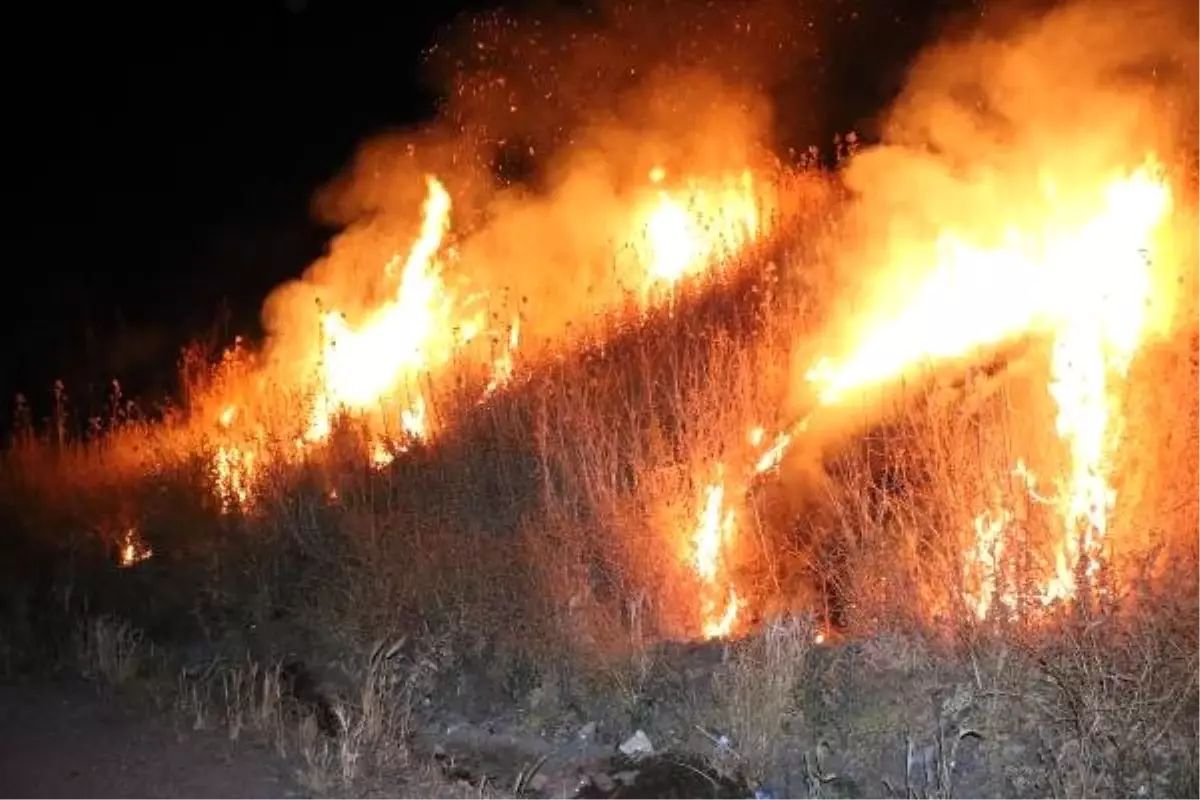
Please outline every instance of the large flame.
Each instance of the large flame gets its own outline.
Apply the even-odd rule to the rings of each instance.
[[[415,380],[423,373],[446,364],[458,345],[469,342],[482,326],[481,314],[464,313],[453,295],[446,288],[437,256],[450,225],[451,198],[441,182],[432,177],[427,180],[428,196],[424,206],[420,235],[404,261],[395,295],[358,325],[352,325],[337,311],[327,311],[321,319],[324,341],[320,364],[319,392],[314,403],[311,421],[304,438],[314,442],[328,436],[333,416],[338,413],[360,413],[377,410],[381,402],[402,392],[401,430],[417,439],[427,435],[424,401]],[[398,258],[385,265],[389,275],[394,269]]]
[[[879,295],[887,297],[888,306],[866,315],[858,345],[839,360],[821,359],[807,374],[818,390],[821,402],[832,405],[849,392],[891,381],[922,362],[964,356],[979,348],[1029,333],[1077,332],[1097,341],[1098,346],[1118,345],[1128,353],[1137,346],[1142,311],[1130,311],[1148,300],[1149,276],[1145,259],[1154,227],[1165,217],[1171,199],[1152,161],[1127,176],[1114,178],[1097,197],[1064,197],[1047,205],[1061,211],[1037,228],[1005,227],[997,244],[982,244],[954,231],[946,231],[936,240],[932,268],[903,263]]]
[[[1058,409],[1055,427],[1068,455],[1069,470],[1056,497],[1043,499],[1023,461],[1017,467],[1034,497],[1056,505],[1063,525],[1052,571],[1043,578],[1040,597],[1045,602],[1073,597],[1080,578],[1096,574],[1115,494],[1111,485],[1111,457],[1118,442],[1109,380],[1123,375],[1142,340],[1155,300],[1150,258],[1154,232],[1171,208],[1171,197],[1152,159],[1133,171],[1115,175],[1097,191],[1067,192],[1046,181],[1045,216],[1037,225],[1007,223],[998,236],[951,228],[938,234],[928,264],[921,249],[897,253],[879,297],[887,301],[857,316],[851,346],[839,356],[819,359],[806,374],[822,406],[843,405],[855,392],[892,382],[923,362],[968,357],[979,348],[1021,336],[1047,336],[1053,342],[1048,390]],[[368,454],[374,466],[386,465],[411,441],[431,436],[426,389],[455,356],[485,330],[486,319],[474,304],[486,291],[460,298],[445,285],[443,241],[450,228],[451,202],[444,185],[430,177],[420,234],[404,260],[394,258],[382,268],[398,277],[394,294],[355,325],[333,309],[322,314],[323,339],[316,390],[297,452],[328,438],[337,413],[372,421],[377,434]],[[651,193],[635,207],[630,241],[643,274],[643,303],[654,304],[680,282],[734,255],[761,236],[761,215],[749,173],[706,181],[690,177],[675,192],[665,188],[666,172],[657,167],[650,175]],[[769,439],[760,427],[751,432],[753,452],[740,479],[729,483],[723,464],[705,488],[691,540],[690,568],[700,583],[699,630],[707,639],[735,633],[745,601],[730,571],[731,556],[738,546],[738,511],[734,503],[755,475],[775,468],[802,425]],[[1005,506],[992,504],[975,519],[975,546],[964,554],[966,602],[982,617],[996,604],[1011,605],[1017,601],[999,565],[1014,549],[1006,542],[1014,516]],[[253,500],[263,454],[247,441],[228,441],[214,456],[214,488],[223,509],[244,508]],[[512,319],[480,396],[487,397],[512,380],[521,327],[520,316]],[[222,409],[218,429],[229,430],[240,410],[234,402]],[[397,420],[392,429],[378,420],[389,407]]]
[[[449,288],[445,268],[454,264],[455,251],[444,246],[451,227],[452,202],[447,188],[437,177],[427,176],[420,232],[404,258],[397,255],[380,265],[385,277],[395,280],[395,289],[383,303],[352,321],[335,308],[323,310],[314,321],[321,331],[318,351],[298,361],[315,365],[315,375],[304,394],[310,397],[306,420],[283,423],[301,429],[293,453],[301,453],[327,440],[339,414],[365,422],[372,438],[368,445],[370,463],[384,467],[414,442],[432,437],[429,393],[459,353],[483,338],[489,322],[481,304],[488,296],[487,287],[477,287],[469,294]],[[751,175],[747,170],[713,178],[689,176],[667,186],[665,169],[658,167],[650,172],[648,189],[633,196],[624,241],[633,254],[644,309],[668,298],[684,278],[697,276],[737,254],[761,234],[761,211]],[[237,398],[221,401],[215,427],[220,443],[213,456],[214,491],[223,511],[248,507],[256,496],[255,486],[266,454],[262,444],[268,437],[261,425],[249,425],[251,435],[233,436],[238,420],[256,415],[244,407],[245,386],[237,385]],[[486,363],[490,375],[480,389],[481,399],[494,394],[514,379],[522,322],[514,315],[505,335],[495,334],[501,350]]]
[[[749,170],[708,183],[690,177],[675,192],[666,187],[667,172],[661,166],[650,171],[649,179],[656,189],[637,212],[635,226],[645,230],[644,238],[634,241],[634,250],[645,272],[643,291],[646,295],[662,287],[670,288],[687,276],[698,274],[724,259],[737,254],[760,234],[761,209],[754,193],[753,179]]]
[[[1155,303],[1151,256],[1154,231],[1170,211],[1173,199],[1151,162],[1126,179],[1110,183],[1105,193],[1105,213],[1083,226],[1073,242],[1062,242],[1054,255],[1062,259],[1073,258],[1091,267],[1087,279],[1062,288],[1063,299],[1054,334],[1048,390],[1058,409],[1054,427],[1066,445],[1070,467],[1056,498],[1037,494],[1035,477],[1019,462],[1017,468],[1034,500],[1055,506],[1062,522],[1062,538],[1055,552],[1053,572],[1043,583],[1039,598],[1044,604],[1076,597],[1081,582],[1091,589],[1104,560],[1103,544],[1117,496],[1112,484],[1112,460],[1120,443],[1120,407],[1112,388],[1112,378],[1123,379],[1143,338]],[[968,600],[980,618],[988,615],[997,602],[1010,610],[1019,599],[997,566],[1004,562],[1005,535],[1013,518],[1003,509],[986,524],[977,519],[976,564],[968,563],[968,576],[978,576],[968,587]]]
[[[1047,601],[1075,596],[1078,576],[1092,577],[1100,567],[1102,542],[1116,495],[1111,484],[1111,458],[1119,441],[1110,378],[1123,376],[1142,340],[1150,314],[1156,310],[1150,255],[1156,230],[1171,209],[1171,195],[1153,158],[1130,173],[1115,176],[1092,196],[1068,194],[1052,183],[1046,183],[1048,216],[1038,228],[1006,227],[999,245],[981,244],[954,231],[944,231],[935,244],[936,262],[923,278],[906,271],[904,281],[893,285],[894,310],[884,308],[867,317],[860,344],[839,360],[823,359],[807,373],[823,405],[837,404],[852,392],[893,380],[922,362],[965,356],[983,346],[1024,335],[1046,335],[1053,341],[1048,389],[1059,410],[1054,425],[1068,452],[1070,467],[1059,496],[1051,500],[1059,509],[1064,528],[1052,575],[1046,578],[1041,598]],[[976,547],[967,553],[968,603],[984,616],[995,600],[1013,597],[1000,583],[996,562],[1005,559],[1005,531],[1013,520],[1005,509],[988,509],[975,520]],[[1032,480],[1023,464],[1017,470]]]

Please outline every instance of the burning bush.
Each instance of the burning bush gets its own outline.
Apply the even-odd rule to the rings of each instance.
[[[239,344],[187,385],[185,407],[158,424],[122,422],[105,436],[82,442],[21,440],[6,458],[5,508],[29,529],[100,535],[129,575],[166,575],[171,590],[139,612],[150,629],[183,616],[203,627],[291,619],[309,635],[360,652],[389,635],[448,632],[455,666],[529,663],[542,674],[644,652],[647,641],[737,639],[782,616],[808,612],[816,621],[784,626],[814,640],[775,650],[808,654],[813,643],[903,629],[971,640],[999,628],[1035,638],[1072,618],[1159,602],[1170,562],[1195,581],[1197,406],[1174,400],[1196,388],[1193,174],[1177,169],[1175,120],[1157,112],[1162,83],[1144,79],[1143,62],[1177,38],[1160,15],[1144,17],[1145,40],[1119,37],[1129,12],[1076,3],[1001,36],[986,32],[946,43],[919,60],[877,146],[854,146],[836,172],[770,163],[760,152],[765,120],[757,94],[700,70],[662,71],[620,99],[618,120],[595,113],[577,119],[578,145],[554,151],[536,189],[487,180],[434,133],[372,143],[320,204],[346,225],[324,258],[266,301],[267,342],[257,350]],[[492,75],[493,93],[447,112],[479,125],[508,84]],[[772,704],[791,709],[790,686],[774,682]],[[529,693],[522,676],[503,675],[506,691]],[[762,744],[774,735],[739,720]]]

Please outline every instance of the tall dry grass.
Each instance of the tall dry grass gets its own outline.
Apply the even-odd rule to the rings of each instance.
[[[224,514],[212,490],[217,437],[184,414],[238,380],[241,360],[210,373],[191,367],[182,409],[159,422],[113,419],[104,435],[72,439],[58,423],[48,432],[21,431],[0,462],[0,509],[13,562],[39,599],[41,616],[116,613],[166,645],[285,622],[308,647],[365,655],[398,636],[438,643],[436,665],[450,674],[478,668],[518,700],[534,689],[645,655],[647,642],[695,634],[697,588],[686,561],[704,489],[721,463],[733,474],[752,456],[742,443],[753,425],[776,431],[793,422],[791,375],[797,342],[820,327],[829,287],[828,249],[837,242],[838,207],[827,199],[805,201],[780,223],[781,234],[722,275],[648,314],[616,311],[591,323],[576,349],[538,358],[504,391],[479,404],[474,366],[432,393],[439,434],[381,470],[369,469],[356,423],[343,419],[318,457],[286,455],[305,400],[278,386],[259,412],[269,420],[253,506]],[[1021,494],[1011,471],[1019,458],[1041,458],[1052,417],[1035,378],[1047,354],[1034,342],[997,355],[1011,370],[991,376],[970,365],[914,383],[798,443],[778,482],[730,499],[741,506],[736,578],[757,619],[780,617],[763,645],[723,674],[731,728],[752,743],[756,771],[783,757],[771,743],[804,680],[810,642],[777,640],[795,610],[860,638],[900,630],[985,650],[1001,635],[1051,679],[1080,755],[1061,789],[1120,793],[1114,752],[1144,754],[1177,732],[1148,722],[1165,712],[1175,724],[1195,701],[1197,505],[1196,335],[1186,325],[1182,335],[1142,352],[1129,383],[1114,559],[1104,597],[1064,639],[1012,619],[981,625],[965,608],[963,554],[971,547],[972,519],[991,503]],[[1010,577],[1020,585],[1057,535],[1053,513],[1029,506]],[[131,529],[154,550],[153,558],[125,572],[110,567],[119,538]],[[1137,686],[1134,706],[1121,706],[1125,680]],[[68,596],[53,607],[43,601],[69,584]]]

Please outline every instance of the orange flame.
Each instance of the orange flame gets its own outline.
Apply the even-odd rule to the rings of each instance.
[[[692,569],[701,584],[701,632],[706,639],[727,637],[735,631],[741,611],[747,604],[733,583],[728,564],[730,554],[737,543],[738,526],[735,512],[726,502],[725,464],[717,463],[716,480],[706,487],[697,525],[692,533]],[[750,446],[759,451],[748,474],[750,480],[777,467],[792,439],[792,433],[778,434],[765,449],[766,433],[761,425],[749,430],[748,439]],[[746,486],[740,484],[737,488],[744,494]]]
[[[295,453],[326,440],[338,415],[345,414],[367,421],[371,434],[367,458],[377,468],[386,466],[414,443],[432,435],[427,388],[454,356],[485,331],[485,316],[477,304],[488,296],[485,290],[461,298],[448,288],[442,272],[446,261],[455,251],[442,249],[450,226],[451,198],[440,180],[428,176],[420,232],[403,261],[396,255],[384,267],[384,275],[398,279],[392,297],[355,323],[333,308],[320,315],[321,347],[312,360],[317,368],[316,387]],[[658,167],[650,174],[655,193],[633,211],[632,225],[646,234],[633,240],[639,274],[644,275],[644,303],[652,303],[686,275],[696,275],[719,260],[731,256],[759,234],[759,212],[750,173],[714,181],[686,180],[676,189],[662,188],[666,171]],[[265,451],[250,441],[224,441],[213,457],[214,490],[224,512],[253,502],[254,486]],[[493,358],[482,399],[490,396],[512,381],[521,333],[521,319],[514,316],[501,352]],[[217,427],[226,438],[242,412],[239,402],[224,403],[217,417]]]
[[[1071,466],[1062,495],[1056,499],[1064,524],[1064,539],[1057,556],[1055,573],[1042,593],[1044,602],[1072,597],[1076,591],[1075,569],[1090,577],[1100,568],[1101,548],[1115,496],[1109,482],[1111,454],[1118,443],[1111,424],[1114,409],[1108,386],[1109,377],[1124,375],[1148,325],[1154,288],[1148,254],[1155,231],[1171,208],[1171,196],[1152,158],[1131,174],[1114,177],[1094,198],[1080,197],[1075,207],[1050,183],[1046,188],[1060,213],[1038,230],[1007,229],[1000,247],[983,247],[949,231],[937,241],[938,261],[926,278],[913,281],[897,312],[877,315],[859,346],[838,363],[823,358],[808,374],[823,404],[835,404],[849,392],[895,378],[919,361],[963,356],[982,346],[1029,333],[1049,335],[1053,341],[1049,390],[1058,408],[1056,430],[1068,448]],[[1000,556],[1011,517],[1004,511],[983,513],[976,520],[976,549],[966,556],[971,563]],[[975,590],[967,600],[981,616],[995,599],[1007,597],[990,566],[981,566],[987,587]]]
[[[356,327],[334,310],[323,315],[322,324],[325,340],[321,361],[320,392],[313,405],[311,421],[304,438],[311,442],[321,440],[329,433],[333,416],[340,412],[362,412],[375,409],[381,400],[402,391],[412,397],[402,424],[405,432],[418,439],[428,433],[423,403],[414,380],[421,372],[444,364],[458,345],[472,336],[479,324],[478,320],[458,318],[453,296],[446,290],[436,256],[449,227],[450,195],[436,178],[427,178],[428,196],[425,203],[421,231],[404,264],[395,296]],[[389,272],[394,269],[394,261],[386,267]]]
[[[119,566],[123,568],[132,566],[153,556],[153,551],[149,546],[142,542],[135,529],[129,527],[124,534],[119,550]]]
[[[752,174],[747,170],[734,177],[708,182],[690,179],[674,192],[663,187],[667,174],[665,168],[655,167],[649,174],[650,182],[658,188],[647,203],[635,213],[635,228],[644,231],[644,236],[635,240],[633,246],[636,256],[645,269],[643,292],[645,299],[651,298],[656,290],[672,287],[685,277],[699,274],[723,260],[732,257],[758,238],[761,232],[759,202],[755,195]]]
[[[981,246],[953,232],[944,232],[935,243],[936,264],[922,276],[901,263],[902,272],[882,293],[894,310],[881,309],[872,316],[859,345],[838,363],[824,357],[807,374],[824,404],[834,404],[848,392],[891,380],[922,361],[953,358],[1028,332],[1059,336],[1068,331],[1127,352],[1136,346],[1142,323],[1130,306],[1146,303],[1150,287],[1144,256],[1151,232],[1164,217],[1170,203],[1168,190],[1154,175],[1156,163],[1152,160],[1129,176],[1115,179],[1102,194],[1100,207],[1090,212],[1073,207],[1059,219],[1047,221],[1041,230],[1005,229],[1000,246]],[[1085,209],[1096,203],[1079,200]]]
[[[730,586],[725,593],[719,585],[724,569],[722,554],[733,542],[736,531],[736,521],[732,510],[725,508],[724,498],[723,465],[717,465],[717,481],[707,487],[697,526],[693,534],[694,553],[692,566],[702,585],[701,610],[703,636],[710,639],[728,635],[732,629],[742,602],[734,588]]]
[[[513,357],[520,340],[520,317],[516,316],[510,327],[507,343],[503,353],[493,362],[493,376],[489,381],[485,390],[485,398],[510,381],[513,375],[514,367]]]
[[[1064,487],[1055,498],[1037,496],[1034,479],[1021,462],[1017,466],[1035,500],[1056,505],[1063,525],[1062,538],[1055,554],[1054,572],[1039,593],[1044,605],[1077,597],[1080,578],[1091,586],[1104,560],[1103,543],[1117,496],[1111,484],[1112,458],[1119,445],[1119,409],[1111,391],[1110,377],[1123,377],[1145,334],[1155,293],[1148,254],[1155,230],[1168,214],[1172,203],[1169,190],[1155,172],[1152,160],[1126,179],[1109,184],[1105,193],[1106,212],[1082,227],[1072,249],[1059,251],[1058,256],[1079,258],[1092,269],[1087,279],[1065,287],[1052,350],[1049,392],[1058,407],[1055,429],[1067,447],[1070,466]],[[1014,602],[1011,589],[998,588],[999,579],[993,574],[990,587],[971,599],[978,617],[987,617],[992,607],[991,595],[1002,590],[1001,605],[1011,608]],[[996,558],[1000,556],[1009,518],[1001,517],[989,532]]]

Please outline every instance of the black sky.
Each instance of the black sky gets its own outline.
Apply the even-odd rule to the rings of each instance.
[[[107,338],[119,327],[135,332],[201,327],[213,320],[224,298],[232,302],[238,324],[249,322],[269,288],[300,271],[319,252],[323,233],[305,221],[311,191],[336,173],[364,137],[389,126],[416,123],[429,114],[434,99],[417,82],[420,49],[464,4],[414,15],[395,3],[311,2],[300,12],[282,2],[240,3],[160,4],[159,10],[113,11],[110,5],[81,12],[51,8],[23,18],[10,30],[4,58],[8,98],[10,226],[10,283],[20,299],[0,329],[6,342],[7,385],[22,377],[45,380],[49,362],[72,357],[88,327]]]
[[[223,301],[229,302],[234,330],[252,328],[260,302],[272,286],[301,273],[328,236],[307,219],[312,192],[344,167],[359,142],[388,127],[418,123],[431,115],[435,98],[419,81],[421,49],[466,5],[459,0],[414,13],[406,3],[318,0],[244,0],[240,3],[158,4],[157,10],[120,10],[101,3],[82,11],[53,5],[9,19],[3,57],[9,139],[8,156],[10,308],[0,329],[6,356],[1,391],[33,391],[75,368],[100,381],[108,371],[171,373],[180,338],[196,335],[215,320]],[[907,0],[874,15],[873,28],[856,27],[830,58],[833,73],[819,77],[867,107],[883,102],[900,64],[918,47],[939,0]],[[832,0],[839,14],[876,3]]]

